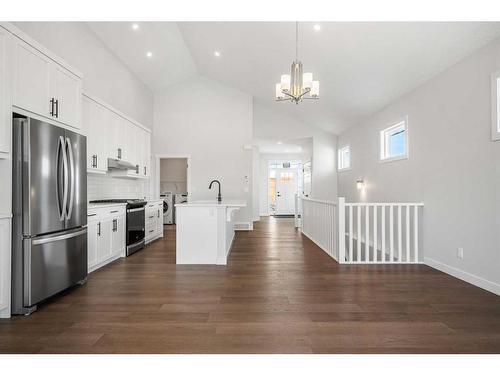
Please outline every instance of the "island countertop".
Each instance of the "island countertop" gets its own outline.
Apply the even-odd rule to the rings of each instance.
[[[174,205],[177,207],[247,207],[246,201],[240,200],[223,200],[221,203],[216,200],[197,200],[195,201],[181,203]]]

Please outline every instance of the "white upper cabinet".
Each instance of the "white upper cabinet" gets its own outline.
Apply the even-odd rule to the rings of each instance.
[[[82,82],[80,78],[76,76],[64,68],[56,64],[52,66],[50,77],[51,99],[54,98],[54,107],[56,120],[76,128],[80,128]]]
[[[72,127],[77,129],[81,128],[81,105],[82,79],[80,75],[73,72],[56,61],[56,57],[52,58],[47,55],[20,38],[12,37],[12,53],[13,85],[13,105],[17,107]]]
[[[108,121],[107,111],[104,107],[92,100],[86,97],[83,97],[83,125],[82,129],[87,137],[87,171],[97,173],[107,173],[107,145],[106,143],[108,138],[106,129]]]
[[[14,66],[15,71],[14,80],[14,87],[13,104],[18,107],[43,116],[54,118],[50,93],[50,77],[51,63],[50,59],[19,39],[15,39],[14,56]]]
[[[11,125],[10,116],[7,99],[7,90],[6,59],[7,37],[7,32],[0,28],[0,99],[0,158],[7,157],[10,151],[10,131],[9,129]]]
[[[150,176],[150,172],[151,140],[150,133],[148,132],[143,132],[143,173],[144,177],[148,177]]]
[[[130,120],[98,99],[85,95],[83,97],[83,125],[82,130],[87,136],[87,171],[93,173],[107,173],[108,158],[119,159],[139,167],[128,170],[115,170],[110,173],[115,177],[134,178],[149,178],[150,144],[150,132],[137,123]]]

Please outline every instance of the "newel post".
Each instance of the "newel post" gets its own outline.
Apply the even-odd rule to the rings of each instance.
[[[338,248],[339,252],[338,261],[340,263],[345,263],[345,197],[338,197]]]

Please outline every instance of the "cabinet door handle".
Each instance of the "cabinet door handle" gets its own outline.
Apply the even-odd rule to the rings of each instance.
[[[154,228],[153,230],[150,230],[149,233],[150,233],[154,232]]]
[[[98,236],[101,236],[101,224],[99,221],[98,226]]]
[[[59,110],[58,100],[55,100],[55,117],[58,118]]]
[[[98,214],[94,213],[92,214],[87,214],[87,218],[88,217],[96,216]]]
[[[118,148],[118,156],[117,154],[118,159],[121,159],[122,157],[122,149],[120,148]]]
[[[147,173],[146,170],[147,172],[147,168],[145,165],[144,167],[144,175],[148,174]]]
[[[116,232],[117,230],[117,219],[113,219],[113,232]]]
[[[158,219],[160,216],[160,211],[158,209]]]
[[[114,210],[110,211],[110,213],[116,213],[120,211],[117,210]]]
[[[139,174],[139,165],[136,165],[136,174]]]
[[[51,98],[50,100],[51,108],[50,115],[53,116],[54,116],[54,98]]]
[[[150,219],[154,218],[154,215],[149,217]]]

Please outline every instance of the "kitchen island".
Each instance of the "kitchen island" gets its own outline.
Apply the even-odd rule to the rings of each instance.
[[[215,201],[195,201],[175,205],[176,209],[176,264],[207,264],[226,265],[228,257],[234,237],[234,213],[241,208],[246,206],[246,202],[242,201],[234,201],[228,200],[220,202]]]

